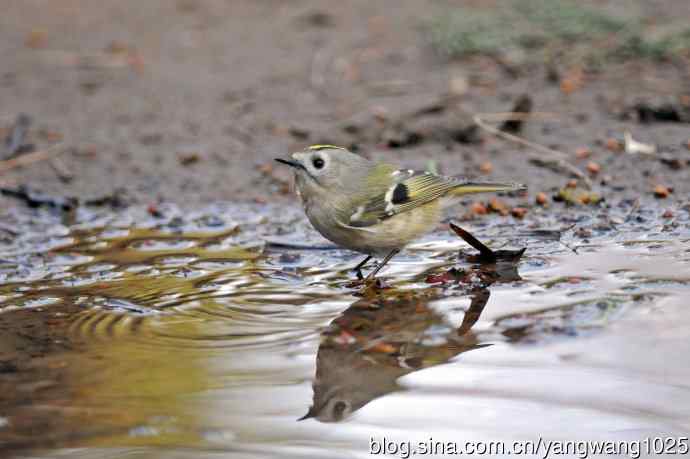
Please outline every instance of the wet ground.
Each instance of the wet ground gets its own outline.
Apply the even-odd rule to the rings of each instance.
[[[490,215],[465,227],[494,248],[528,248],[521,261],[482,265],[467,260],[475,250],[447,231],[438,231],[413,246],[382,271],[385,288],[351,287],[354,254],[332,248],[307,227],[299,208],[220,203],[191,213],[163,205],[156,218],[144,207],[118,212],[79,209],[64,226],[61,216],[44,211],[11,210],[2,217],[4,225],[26,229],[19,235],[6,235],[0,248],[1,412],[0,442],[4,450],[33,457],[219,457],[232,453],[240,457],[367,457],[371,437],[398,441],[523,440],[537,439],[639,440],[657,435],[682,437],[690,427],[690,369],[687,365],[690,281],[690,209],[677,208],[672,218],[654,203],[620,202],[605,210],[572,210],[567,225],[547,210],[522,219]]]

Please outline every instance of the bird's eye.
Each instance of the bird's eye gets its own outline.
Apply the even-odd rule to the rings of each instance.
[[[315,169],[321,169],[324,167],[325,163],[323,159],[319,157],[315,157],[312,159],[312,163]]]
[[[341,419],[346,415],[346,411],[348,407],[347,403],[343,401],[337,401],[334,405],[333,409],[333,413],[334,415],[337,419]]]

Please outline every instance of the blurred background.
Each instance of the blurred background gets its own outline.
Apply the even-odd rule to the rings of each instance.
[[[146,203],[161,200],[192,203],[220,200],[279,201],[289,190],[289,173],[274,169],[271,159],[313,143],[335,143],[376,157],[417,167],[432,167],[448,174],[489,175],[527,182],[535,192],[564,185],[564,177],[530,163],[525,149],[476,131],[471,120],[474,113],[511,111],[521,94],[529,95],[532,110],[559,113],[528,125],[521,133],[532,141],[558,149],[582,170],[606,183],[651,195],[657,185],[682,187],[688,173],[670,175],[657,159],[641,164],[621,154],[626,130],[636,139],[675,154],[688,152],[690,5],[686,0],[568,0],[339,2],[210,0],[82,1],[6,0],[0,20],[0,137],[7,139],[0,160],[47,149],[60,158],[0,170],[0,182],[6,186],[26,185],[51,195],[88,199],[124,193],[130,201]],[[29,116],[30,126],[22,148],[7,148],[20,113]]]

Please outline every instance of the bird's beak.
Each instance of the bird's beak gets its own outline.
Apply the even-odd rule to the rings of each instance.
[[[294,160],[279,158],[275,158],[276,161],[289,166],[296,168],[302,168],[303,170],[304,166],[299,162]]]
[[[312,406],[304,416],[303,416],[296,420],[298,421],[302,421],[311,418],[315,417],[316,415],[314,411],[314,407]]]

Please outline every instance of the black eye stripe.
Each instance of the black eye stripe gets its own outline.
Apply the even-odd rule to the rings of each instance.
[[[325,164],[324,160],[323,159],[319,157],[316,157],[312,159],[312,163],[315,168],[318,169],[322,169]]]

